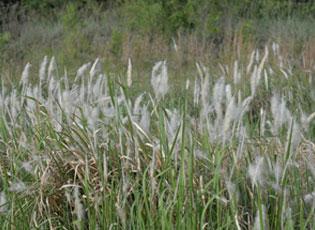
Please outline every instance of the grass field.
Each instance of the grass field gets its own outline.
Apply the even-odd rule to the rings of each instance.
[[[210,229],[311,229],[315,224],[315,193],[314,189],[315,173],[315,123],[315,85],[313,60],[290,58],[280,44],[271,43],[260,49],[254,49],[229,62],[209,67],[198,60],[189,73],[180,72],[181,79],[176,74],[177,69],[167,59],[159,61],[152,65],[150,74],[136,75],[131,58],[119,72],[110,72],[104,68],[104,61],[99,58],[83,65],[69,74],[66,69],[58,67],[58,60],[53,57],[45,57],[38,68],[35,64],[27,64],[16,84],[2,83],[0,94],[0,155],[1,171],[0,222],[3,229]]]

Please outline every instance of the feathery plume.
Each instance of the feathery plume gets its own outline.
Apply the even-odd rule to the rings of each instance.
[[[260,110],[260,135],[263,136],[264,136],[265,132],[266,120],[266,113],[264,109],[262,107]]]
[[[227,180],[225,183],[230,199],[235,199],[236,203],[238,201],[240,193],[239,195],[239,192],[237,190],[236,186],[231,180]]]
[[[137,97],[134,103],[133,111],[133,115],[137,117],[141,116],[140,115],[141,107],[140,105],[142,101],[144,94],[142,93],[141,95]]]
[[[25,182],[20,181],[16,181],[18,182],[15,182],[10,185],[8,190],[12,192],[20,192],[25,191],[27,187],[26,186],[24,183]]]
[[[264,205],[262,205],[261,210],[262,211],[258,210],[257,210],[255,218],[254,226],[253,229],[256,230],[267,230],[269,229],[268,224],[266,209]]]
[[[169,143],[172,143],[175,137],[176,132],[180,125],[180,117],[178,112],[175,108],[173,111],[168,110],[169,117],[170,117],[167,122],[167,134]]]
[[[235,113],[237,110],[235,106],[235,100],[233,96],[230,100],[226,109],[226,111],[223,123],[223,144],[225,144],[226,139],[229,134],[228,132],[230,127],[230,123],[232,122],[235,117],[236,114]]]
[[[251,182],[253,186],[262,185],[264,184],[264,175],[265,165],[265,161],[263,157],[259,156],[260,157],[256,157],[255,162],[250,165],[249,166],[248,170],[248,174],[251,180]]]
[[[225,89],[226,101],[229,102],[232,98],[232,89],[230,84],[227,84],[225,87]]]
[[[101,72],[101,65],[100,60],[98,57],[94,62],[91,68],[89,73],[91,78],[91,79],[97,74]]]
[[[222,119],[222,106],[221,104],[224,97],[225,89],[224,79],[222,78],[221,78],[215,83],[213,91],[213,101],[214,107],[217,117],[216,119],[217,121],[221,121]]]
[[[83,205],[81,202],[79,191],[79,186],[75,186],[74,189],[74,211],[76,215],[77,219],[77,220],[82,221],[84,218],[84,211],[85,213]]]
[[[145,132],[149,133],[150,127],[150,113],[148,111],[147,106],[143,106],[141,110],[141,116],[140,125],[141,127]]]
[[[290,121],[292,116],[288,109],[286,108],[286,104],[284,99],[282,97],[281,100],[278,94],[274,94],[271,99],[271,110],[273,118],[273,122],[272,131],[275,136],[277,134],[279,129],[283,124],[291,122]]]
[[[24,68],[23,72],[22,73],[21,81],[22,85],[23,85],[25,86],[28,82],[29,77],[29,73],[31,66],[30,62],[29,64],[28,62]]]
[[[259,83],[261,77],[261,73],[263,69],[265,63],[267,59],[269,52],[268,48],[269,47],[265,46],[265,52],[263,57],[260,63],[259,64],[257,71],[257,75],[256,77],[257,79],[256,80],[258,86],[258,81]]]
[[[55,59],[55,57],[53,56],[50,61],[48,69],[48,81],[49,81],[53,78],[55,77],[55,73],[57,70],[57,65]]]
[[[80,78],[84,76],[85,72],[90,68],[91,64],[90,62],[83,64],[77,71],[75,79],[75,82],[79,80]]]
[[[255,49],[251,54],[249,63],[246,69],[246,70],[247,75],[250,71],[254,61],[255,51]]]
[[[251,96],[254,96],[256,92],[256,86],[257,88],[259,81],[258,83],[257,70],[257,65],[255,65],[254,68],[253,72],[252,72],[250,80],[251,92]]]
[[[258,63],[260,58],[260,54],[259,49],[256,48],[255,56],[255,60],[257,64]]]
[[[29,173],[33,173],[33,167],[31,163],[32,162],[27,161],[26,162],[22,162],[22,168]]]
[[[197,69],[199,78],[202,78],[203,76],[203,72],[199,64],[198,63],[197,61],[195,64]]]
[[[272,44],[272,49],[275,56],[277,56],[279,53],[279,44],[278,44],[274,42]]]
[[[234,63],[234,67],[233,76],[234,85],[238,84],[240,82],[241,78],[241,77],[238,67],[238,62],[237,59]]]
[[[172,36],[173,49],[174,47],[175,52],[178,52],[178,47],[174,38]]]
[[[154,92],[155,95],[157,99],[163,98],[168,91],[168,75],[167,70],[166,61],[158,61],[154,66],[152,70],[151,79],[151,84],[153,88]]]
[[[115,205],[118,217],[119,217],[123,227],[125,230],[127,218],[125,209],[120,204],[118,200]]]
[[[281,68],[280,70],[286,79],[289,79],[289,76],[284,69]]]
[[[132,83],[132,65],[131,60],[132,59],[128,58],[128,62],[127,77],[127,86],[130,87],[131,87]]]
[[[304,202],[308,205],[311,206],[315,206],[315,192],[310,192],[312,193],[306,194],[303,198]]]
[[[196,107],[199,103],[200,91],[201,86],[200,79],[195,79],[194,89],[193,98],[194,104]]]
[[[201,98],[202,108],[206,111],[209,105],[210,98],[209,97],[209,93],[210,75],[208,69],[205,67],[203,67],[204,76],[202,77],[200,82],[201,84],[200,88],[201,88],[200,94]]]
[[[43,82],[45,80],[46,76],[46,69],[48,62],[48,58],[49,57],[45,56],[44,57],[43,61],[42,61],[40,66],[39,73],[40,82]]]
[[[4,191],[3,191],[1,192],[0,193],[0,214],[5,213],[8,211],[8,207],[7,202],[6,195]]]
[[[265,88],[268,92],[269,88],[269,84],[267,71],[268,70],[264,69],[264,76]]]
[[[186,87],[185,87],[187,91],[189,88],[190,84],[190,80],[188,78],[186,81]]]
[[[274,189],[279,190],[280,190],[280,186],[282,175],[282,168],[278,159],[275,164],[273,169],[275,180],[275,184],[273,185]]]

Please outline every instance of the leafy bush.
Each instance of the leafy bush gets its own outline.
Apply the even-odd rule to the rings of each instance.
[[[144,0],[135,0],[137,1],[132,1],[127,4],[123,5],[120,13],[124,19],[124,22],[129,30],[134,31],[145,33],[150,33],[160,31],[163,25],[164,21],[163,22],[164,14],[163,9],[161,4],[157,1],[156,3]]]

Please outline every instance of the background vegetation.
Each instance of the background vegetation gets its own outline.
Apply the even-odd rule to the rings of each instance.
[[[196,60],[201,61],[206,64],[215,65],[219,62],[229,62],[246,54],[255,47],[262,47],[267,43],[274,41],[281,44],[281,48],[290,56],[297,59],[297,65],[301,65],[303,55],[314,58],[314,40],[315,30],[314,26],[315,5],[313,1],[273,0],[252,1],[204,0],[139,0],[75,1],[24,0],[20,1],[9,1],[0,8],[0,35],[1,69],[2,77],[11,82],[22,72],[22,68],[30,59],[35,65],[46,55],[55,56],[62,68],[66,65],[70,73],[77,66],[100,56],[108,70],[119,71],[122,66],[126,66],[128,58],[132,59],[139,76],[145,74],[155,61],[166,57],[176,68],[181,67],[183,74],[193,67]],[[178,51],[174,52],[175,43]]]

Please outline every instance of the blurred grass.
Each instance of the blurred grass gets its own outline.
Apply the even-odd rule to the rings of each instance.
[[[123,3],[112,4],[109,0],[106,4],[101,4],[94,1],[88,3],[74,2],[63,4],[58,2],[54,3],[57,8],[49,8],[49,3],[34,1],[26,1],[21,5],[17,5],[1,8],[0,44],[1,56],[0,70],[2,77],[7,83],[19,79],[23,66],[30,60],[36,67],[45,55],[55,56],[61,69],[67,68],[70,75],[74,75],[77,67],[98,57],[103,58],[103,64],[109,72],[120,72],[126,66],[128,58],[132,59],[134,69],[139,76],[148,74],[153,63],[162,59],[167,59],[174,71],[174,78],[181,82],[179,75],[193,71],[195,62],[200,61],[209,66],[215,66],[219,63],[229,63],[234,60],[244,58],[256,47],[262,47],[267,43],[276,42],[281,44],[282,53],[286,53],[289,58],[296,60],[295,65],[305,68],[313,68],[315,51],[314,40],[315,35],[314,20],[310,13],[312,4],[308,3],[298,5],[282,3],[276,7],[272,5],[273,1],[267,1],[262,4],[263,11],[254,15],[256,9],[252,3],[244,2],[243,6],[239,3],[233,6],[226,2],[219,3],[215,1],[208,3],[197,3],[161,2],[136,0]],[[229,6],[227,13],[223,10],[225,6]],[[202,14],[207,20],[200,21]],[[192,22],[193,28],[188,27]],[[284,11],[289,14],[283,16]]]

